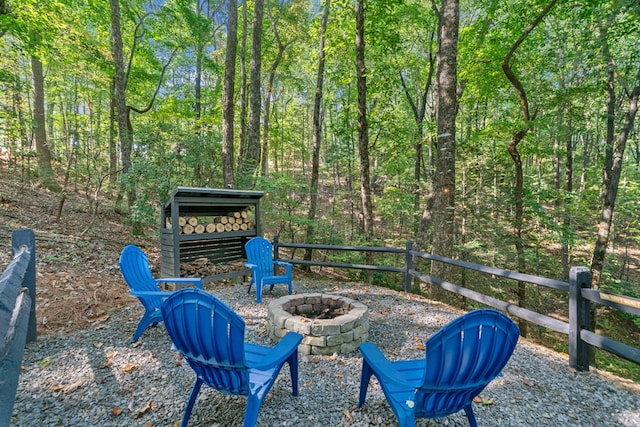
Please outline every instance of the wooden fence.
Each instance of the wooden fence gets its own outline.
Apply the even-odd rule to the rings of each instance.
[[[10,425],[10,419],[12,414],[25,344],[36,339],[35,304],[35,239],[32,230],[17,230],[12,233],[12,251],[14,257],[0,277],[0,426]]]
[[[588,371],[592,345],[640,365],[640,349],[619,342],[593,332],[588,329],[592,304],[601,305],[627,313],[640,316],[640,299],[589,288],[591,280],[590,268],[580,266],[571,268],[569,282],[530,275],[414,251],[411,242],[407,243],[406,248],[366,247],[287,243],[280,242],[276,236],[274,240],[274,258],[299,265],[322,266],[334,268],[357,269],[400,273],[404,276],[404,292],[411,292],[413,279],[417,279],[423,283],[437,286],[483,304],[503,311],[537,325],[568,336],[569,365],[580,371]],[[516,305],[440,279],[420,272],[414,269],[414,261],[416,257],[449,264],[466,270],[470,270],[501,278],[527,283],[568,293],[568,323],[558,319]],[[404,265],[400,267],[395,266],[355,264],[296,259],[293,257],[281,258],[280,248],[296,249],[368,252],[392,254],[404,254]]]

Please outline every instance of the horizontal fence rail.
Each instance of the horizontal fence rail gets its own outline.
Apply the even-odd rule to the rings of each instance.
[[[590,289],[591,273],[587,267],[579,266],[571,269],[569,282],[501,269],[412,250],[413,243],[408,242],[405,249],[385,247],[347,246],[279,242],[277,235],[273,241],[275,259],[298,265],[390,272],[404,274],[404,291],[410,293],[412,289],[412,281],[416,279],[423,283],[440,287],[482,304],[501,310],[531,323],[568,336],[569,360],[570,366],[580,371],[588,371],[591,346],[602,349],[640,365],[640,349],[625,344],[595,333],[589,330],[591,322],[590,316],[592,304],[597,304],[629,314],[640,316],[640,299],[598,290]],[[467,270],[475,271],[497,277],[531,284],[567,293],[569,302],[568,310],[569,322],[564,321],[481,293],[418,271],[413,268],[415,257],[449,264]],[[403,255],[405,262],[404,266],[372,265],[296,259],[292,256],[288,258],[281,257],[280,248],[299,249],[362,252]]]

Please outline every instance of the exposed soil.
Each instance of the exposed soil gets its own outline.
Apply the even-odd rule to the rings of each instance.
[[[11,262],[11,232],[16,229],[31,228],[36,235],[36,309],[39,335],[85,328],[94,323],[106,320],[112,310],[135,302],[122,278],[118,266],[119,255],[124,246],[131,243],[138,245],[147,253],[153,269],[160,257],[154,229],[148,229],[144,237],[132,236],[130,230],[124,223],[125,218],[115,213],[113,207],[106,204],[99,209],[96,220],[92,221],[90,202],[79,192],[68,191],[59,222],[56,217],[61,196],[37,187],[34,183],[17,180],[6,171],[6,165],[0,165],[0,272]]]

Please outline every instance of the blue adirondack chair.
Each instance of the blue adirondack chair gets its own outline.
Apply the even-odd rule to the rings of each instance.
[[[270,242],[266,239],[262,237],[254,237],[245,244],[245,250],[247,257],[247,261],[243,264],[251,269],[252,275],[250,283],[247,292],[249,293],[254,283],[256,288],[256,299],[259,304],[262,300],[262,293],[265,285],[271,285],[269,290],[273,290],[274,284],[287,284],[289,296],[292,294],[292,265],[286,262],[273,260],[273,248]],[[279,275],[273,272],[278,267],[284,267],[285,271],[283,275]]]
[[[162,291],[157,284],[162,283],[181,283],[192,284],[198,288],[202,288],[202,282],[200,278],[166,278],[154,279],[150,270],[147,255],[135,245],[128,245],[122,250],[119,261],[120,269],[125,281],[129,287],[131,295],[137,297],[146,310],[139,322],[131,342],[135,343],[149,326],[155,326],[158,322],[162,321],[162,316],[160,311],[160,307],[165,298],[169,296],[170,292]]]
[[[186,427],[196,398],[203,383],[225,394],[248,396],[243,426],[247,427],[255,425],[262,402],[273,385],[284,363],[289,363],[293,395],[298,395],[298,348],[303,336],[294,332],[288,332],[275,347],[266,347],[245,342],[245,323],[239,315],[213,295],[199,289],[185,289],[176,292],[163,303],[161,309],[167,331],[174,345],[195,372],[196,377],[182,421],[181,426]]]
[[[415,418],[439,418],[464,410],[471,427],[477,426],[472,406],[473,399],[499,374],[510,358],[518,341],[519,329],[506,315],[494,310],[480,309],[462,315],[445,326],[426,340],[426,358],[417,360],[389,361],[375,345],[369,342],[361,344],[360,348],[363,358],[361,381],[358,408],[364,404],[371,375],[376,377],[401,427],[415,426]]]

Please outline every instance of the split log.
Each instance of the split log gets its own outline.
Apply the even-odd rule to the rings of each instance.
[[[225,230],[225,225],[221,223],[217,223],[219,224],[216,224],[216,232],[224,232]]]
[[[188,224],[186,224],[183,228],[183,233],[186,234],[191,234],[194,232],[194,228],[192,225]]]
[[[205,231],[205,226],[202,224],[197,224],[194,229],[195,233],[200,234],[204,233]]]
[[[198,221],[197,217],[189,217],[187,221],[189,225],[193,226],[194,228],[197,224],[198,226]]]
[[[184,217],[179,217],[179,221],[178,219],[179,225],[180,227],[184,227],[187,223],[187,219]]]
[[[216,225],[213,223],[208,223],[206,226],[206,232],[208,233],[212,233],[216,231]]]

